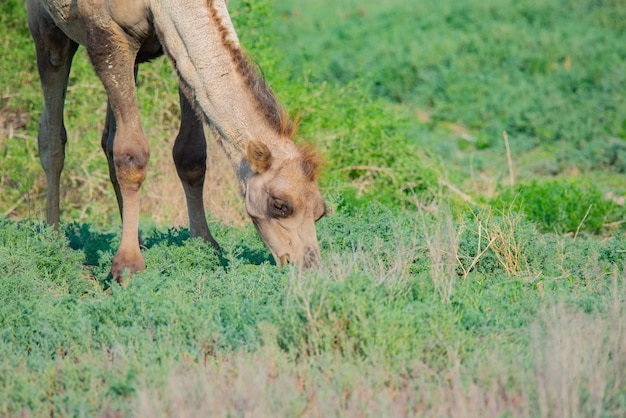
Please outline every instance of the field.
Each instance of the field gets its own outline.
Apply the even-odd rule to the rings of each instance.
[[[295,140],[314,143],[326,160],[320,183],[330,213],[317,224],[323,263],[316,269],[278,268],[247,218],[230,166],[219,147],[210,139],[206,194],[210,228],[224,251],[189,237],[184,196],[170,157],[179,115],[176,75],[165,58],[140,67],[138,83],[140,106],[152,153],[148,178],[143,188],[141,230],[147,269],[121,286],[111,280],[110,265],[120,237],[120,221],[100,142],[107,99],[82,47],[75,58],[66,102],[67,156],[62,181],[62,225],[59,232],[45,226],[45,179],[37,154],[37,124],[43,106],[23,0],[4,0],[0,24],[0,416],[166,417],[225,416],[625,417],[626,413],[626,84],[626,2],[622,0],[519,0],[257,1],[231,0],[228,5],[241,41],[287,109],[302,120]]]

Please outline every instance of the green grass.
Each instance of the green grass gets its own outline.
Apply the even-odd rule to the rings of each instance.
[[[623,91],[626,57],[624,42],[623,2],[567,1],[521,1],[419,2],[397,0],[383,3],[321,1],[312,6],[283,2],[277,6],[281,14],[272,26],[277,34],[273,41],[286,57],[281,67],[295,83],[302,79],[314,85],[355,83],[372,98],[398,104],[384,107],[403,117],[411,128],[400,131],[399,136],[409,140],[397,141],[392,135],[385,145],[396,155],[416,152],[404,147],[410,144],[436,151],[446,165],[454,168],[449,175],[465,189],[471,189],[471,171],[496,176],[506,171],[498,168],[506,165],[501,132],[508,131],[518,175],[526,178],[567,174],[572,170],[613,172],[613,179],[601,185],[604,191],[624,192],[623,183],[626,117]],[[352,143],[353,137],[340,135],[340,139]],[[353,139],[367,149],[371,143]],[[359,124],[368,124],[369,118],[359,118]],[[524,158],[526,154],[536,156],[529,162]],[[328,100],[342,102],[329,94]]]
[[[577,233],[581,231],[590,231],[596,233],[609,230],[611,225],[620,228],[625,220],[623,206],[609,199],[604,199],[597,187],[588,183],[559,180],[540,183],[536,181],[505,190],[501,193],[493,204],[511,207],[523,212],[544,230],[562,233]]]
[[[174,215],[155,215],[161,197],[181,187],[169,168],[171,145],[178,123],[176,76],[164,58],[142,67],[138,83],[140,108],[153,153],[149,178],[160,186],[146,186],[141,226],[147,269],[122,286],[111,280],[110,264],[119,242],[119,216],[99,142],[105,114],[105,96],[82,47],[75,58],[65,110],[69,139],[62,188],[62,227],[58,233],[42,224],[46,183],[37,158],[36,131],[42,103],[23,1],[7,0],[0,21],[0,416],[483,416],[487,417],[622,416],[626,411],[626,355],[624,266],[626,261],[625,185],[626,5],[623,1],[467,1],[309,2],[231,1],[229,7],[240,37],[285,106],[302,120],[296,139],[313,142],[327,159],[320,183],[331,213],[317,224],[323,264],[310,271],[277,268],[252,226],[226,222],[210,214],[210,226],[224,252],[189,237],[186,227],[172,226]],[[502,131],[509,135],[512,167],[507,160]],[[185,211],[182,202],[164,214]],[[228,193],[228,183],[210,194]]]
[[[621,91],[624,84],[625,48],[623,44],[624,24],[618,19],[624,5],[619,2],[571,1],[480,1],[439,3],[430,1],[415,3],[398,0],[383,3],[341,2],[322,1],[304,11],[302,6],[283,2],[279,7],[283,17],[274,25],[280,34],[277,40],[291,60],[284,66],[297,75],[304,71],[311,80],[344,82],[366,80],[373,96],[427,109],[433,120],[459,122],[475,131],[479,137],[488,137],[495,141],[503,129],[518,138],[520,149],[526,149],[538,143],[564,140],[579,145],[606,136],[623,137],[625,115]]]
[[[103,243],[101,231],[82,232],[84,247],[69,248],[77,229],[69,227],[62,236],[40,225],[3,221],[0,228],[3,239],[0,267],[3,276],[0,311],[1,345],[3,364],[1,405],[5,414],[17,414],[24,408],[35,415],[48,414],[93,416],[107,410],[144,415],[136,397],[146,390],[166,408],[179,408],[167,398],[168,386],[179,372],[199,376],[252,357],[266,368],[278,361],[288,377],[307,379],[314,393],[292,389],[289,398],[265,398],[279,415],[288,415],[293,401],[302,407],[338,396],[344,391],[363,397],[352,379],[356,376],[364,387],[384,391],[425,385],[401,406],[438,411],[434,395],[449,388],[439,380],[457,372],[463,394],[465,384],[475,384],[485,396],[500,396],[503,403],[511,396],[521,396],[532,417],[541,407],[531,379],[541,378],[533,370],[539,360],[530,355],[537,327],[542,327],[543,311],[558,305],[585,321],[609,321],[613,314],[623,320],[621,272],[611,266],[624,264],[624,237],[605,241],[542,235],[526,221],[521,221],[514,239],[523,244],[519,257],[526,261],[522,271],[515,275],[507,274],[493,247],[486,250],[465,278],[454,274],[448,301],[437,292],[420,217],[394,216],[382,207],[371,207],[361,218],[340,214],[320,224],[322,252],[327,263],[318,271],[281,270],[257,256],[264,249],[250,227],[234,235],[233,230],[215,225],[216,236],[227,251],[219,257],[208,243],[181,240],[177,231],[154,230],[145,237],[149,247],[144,251],[148,268],[123,287],[111,282],[108,270],[116,242]],[[497,216],[488,226],[480,216],[469,220],[453,219],[453,229],[462,234],[458,248],[459,260],[467,268],[482,240],[475,232],[481,222],[485,233],[495,230],[494,225],[510,218]],[[623,392],[606,385],[603,407],[607,412],[624,410]],[[597,359],[621,367],[611,353],[626,351],[624,335],[618,331],[616,345]],[[251,381],[232,387],[243,399],[258,390]],[[85,263],[88,243],[101,244],[94,264]],[[254,405],[238,404],[233,394],[233,405],[220,407],[238,415]],[[616,367],[602,377],[625,384]],[[339,402],[335,413],[349,413],[352,404]],[[492,384],[505,384],[501,394],[489,392]],[[235,373],[253,373],[248,364]],[[571,332],[565,324],[553,332]],[[375,408],[384,406],[376,400],[368,400]],[[268,391],[280,390],[270,380]],[[322,387],[329,382],[338,393]],[[468,391],[470,402],[480,402]],[[579,390],[592,389],[582,382]],[[493,360],[502,367],[492,370]],[[227,377],[222,384],[235,385]]]

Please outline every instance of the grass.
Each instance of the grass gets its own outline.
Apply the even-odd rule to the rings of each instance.
[[[394,216],[382,207],[372,207],[368,212],[369,227],[342,213],[319,226],[325,265],[314,271],[281,270],[258,257],[264,250],[251,227],[234,235],[232,229],[217,226],[216,235],[228,252],[219,257],[208,245],[172,231],[154,230],[147,238],[146,260],[149,267],[123,287],[111,282],[108,271],[116,242],[103,240],[100,232],[83,233],[82,242],[100,245],[95,263],[86,263],[87,247],[68,247],[76,231],[67,227],[63,236],[39,225],[3,221],[1,227],[3,242],[0,266],[3,276],[1,315],[3,370],[1,404],[5,415],[24,413],[90,416],[116,411],[123,415],[187,415],[193,411],[215,410],[217,414],[306,415],[377,415],[376,410],[459,416],[466,407],[480,415],[508,411],[517,416],[532,416],[564,406],[552,384],[553,379],[581,396],[570,407],[593,408],[616,414],[624,408],[622,367],[612,366],[625,350],[623,333],[613,328],[623,320],[623,272],[610,266],[623,264],[623,237],[604,242],[543,235],[523,221],[519,231],[526,270],[512,276],[489,248],[466,276],[448,275],[448,294],[439,292],[428,248],[437,245],[419,217]],[[473,256],[481,241],[475,234],[461,234],[459,240],[459,263]],[[584,356],[593,352],[593,362],[604,366],[602,375],[592,366],[572,372],[566,365],[572,356]],[[476,230],[479,220],[449,219],[450,228],[459,231]],[[581,326],[593,326],[598,338],[580,338]],[[601,390],[584,377],[592,375],[604,382]],[[577,344],[565,344],[560,333],[576,340]],[[583,392],[596,390],[593,402]],[[356,231],[347,237],[342,226]],[[552,256],[562,250],[562,258]]]
[[[411,128],[401,134],[411,142],[434,149],[457,176],[451,180],[466,190],[475,187],[476,173],[497,178],[505,174],[498,167],[506,167],[501,132],[508,132],[519,176],[528,179],[540,176],[568,175],[572,170],[588,172],[599,169],[617,174],[623,172],[624,151],[623,72],[624,62],[623,27],[618,18],[624,6],[621,2],[565,1],[489,1],[449,2],[444,6],[434,2],[413,3],[397,0],[383,4],[355,2],[320,2],[314,7],[281,3],[282,19],[276,22],[276,43],[290,59],[284,61],[284,67],[294,81],[304,76],[308,82],[349,84],[357,79],[360,86],[365,86],[370,96],[394,103],[410,122]],[[602,189],[623,194],[620,175],[603,180]]]
[[[82,48],[74,60],[66,108],[69,142],[62,186],[62,229],[57,233],[42,224],[45,184],[36,149],[36,129],[42,103],[22,1],[7,0],[0,18],[0,69],[0,129],[0,416],[445,416],[526,417],[622,416],[626,411],[624,276],[626,242],[624,216],[624,44],[626,7],[622,1],[545,1],[355,2],[231,2],[229,6],[240,37],[287,108],[302,115],[297,139],[315,143],[327,160],[320,184],[331,213],[317,227],[324,264],[310,271],[277,268],[246,217],[233,174],[217,145],[209,141],[207,200],[211,229],[224,250],[221,254],[199,240],[189,240],[182,194],[170,156],[178,122],[176,78],[166,59],[142,66],[138,83],[140,106],[153,157],[143,193],[141,227],[147,268],[121,287],[110,279],[110,264],[119,241],[119,216],[99,142],[104,120],[105,96]],[[502,132],[508,133],[511,158],[508,162]]]

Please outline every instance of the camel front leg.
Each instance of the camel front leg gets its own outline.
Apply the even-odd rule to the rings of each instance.
[[[44,108],[39,123],[38,144],[40,160],[46,176],[46,218],[48,223],[57,227],[60,221],[60,177],[64,164],[67,135],[63,119],[63,112],[69,74],[72,60],[78,45],[72,41],[57,27],[44,9],[36,2],[28,2],[29,26],[36,48],[37,63],[44,99]]]
[[[180,98],[181,120],[180,129],[173,150],[173,157],[178,175],[181,181],[185,194],[190,225],[190,237],[199,237],[209,242],[219,251],[219,246],[210,232],[206,219],[203,197],[203,192],[206,170],[206,139],[204,134],[203,125],[183,92],[179,91]]]
[[[107,159],[109,171],[109,177],[115,192],[119,210],[120,216],[123,216],[123,202],[120,187],[118,182],[114,160],[114,141],[116,129],[116,120],[109,100],[107,106],[107,110],[104,128],[101,140],[101,145]],[[135,84],[136,85],[138,73],[138,65],[135,64],[134,76]]]
[[[140,188],[146,176],[150,153],[148,143],[142,130],[137,103],[134,72],[136,50],[129,46],[122,31],[111,22],[104,27],[90,26],[87,49],[95,70],[106,90],[115,124],[115,131],[113,137],[113,165],[121,196],[122,216],[122,235],[119,248],[113,260],[112,269],[113,278],[117,281],[121,282],[125,269],[131,275],[137,271],[145,269],[145,263],[140,251],[138,235],[140,204]]]

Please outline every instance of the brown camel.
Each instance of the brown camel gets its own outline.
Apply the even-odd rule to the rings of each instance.
[[[228,13],[225,0],[27,0],[28,22],[35,43],[44,101],[38,138],[40,158],[47,180],[47,222],[54,225],[59,223],[59,181],[64,162],[66,135],[63,118],[63,110],[71,61],[79,44],[84,46],[108,96],[108,108],[102,141],[122,218],[122,240],[112,263],[112,276],[120,282],[125,269],[131,274],[145,268],[138,237],[140,188],[146,176],[150,152],[140,121],[135,84],[138,64],[166,53],[178,73],[180,89],[181,125],[173,150],[173,158],[186,195],[191,236],[203,238],[219,248],[207,226],[202,195],[206,166],[206,144],[202,121],[206,122],[231,161],[238,177],[248,214],[279,265],[294,263],[308,267],[320,261],[315,222],[325,214],[325,206],[317,186],[318,156],[308,148],[295,145],[291,139],[294,127],[278,104],[271,90],[244,56]]]

